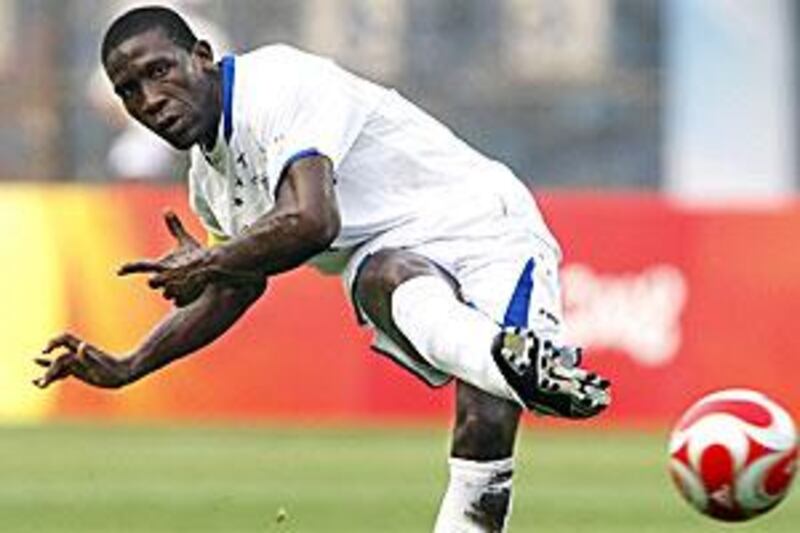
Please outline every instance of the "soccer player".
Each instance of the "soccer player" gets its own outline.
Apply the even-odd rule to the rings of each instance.
[[[188,234],[175,214],[166,213],[166,225],[177,241],[177,248],[159,259],[138,261],[121,266],[120,275],[141,274],[176,307],[130,354],[117,358],[69,333],[52,339],[37,362],[47,370],[35,383],[42,388],[70,376],[97,387],[122,387],[204,346],[228,330],[264,292],[268,278],[310,262],[326,272],[340,273],[360,319],[375,332],[374,347],[435,388],[456,378],[456,416],[450,460],[450,478],[435,527],[436,532],[503,532],[510,512],[514,444],[521,409],[568,418],[587,418],[598,414],[609,404],[608,382],[580,367],[579,351],[562,345],[563,324],[558,281],[559,246],[546,226],[531,195],[507,167],[476,152],[445,127],[396,93],[350,74],[332,62],[285,45],[273,45],[217,62],[208,43],[198,39],[178,14],[162,7],[129,10],[109,27],[102,45],[102,64],[130,115],[180,150],[191,150],[190,203],[215,243],[207,248]]]

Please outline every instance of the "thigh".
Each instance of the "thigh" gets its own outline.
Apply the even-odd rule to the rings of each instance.
[[[498,398],[482,391],[466,383],[458,381],[456,393],[456,418],[453,436],[451,456],[476,461],[488,461],[505,459],[512,456],[521,412],[521,408],[509,401]]]
[[[354,302],[360,312],[364,313],[373,327],[378,329],[387,336],[404,351],[424,363],[424,359],[417,352],[395,324],[392,315],[391,300],[394,290],[404,282],[419,276],[440,276],[452,286],[456,295],[458,291],[456,281],[425,256],[401,249],[382,249],[371,254],[362,261],[354,280],[352,290]]]

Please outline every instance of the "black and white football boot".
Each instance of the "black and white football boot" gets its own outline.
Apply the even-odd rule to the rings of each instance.
[[[494,341],[492,355],[498,367],[513,391],[524,406],[538,414],[577,419],[590,418],[602,412],[610,403],[610,381],[580,367],[582,351],[578,348],[557,347],[547,340],[540,340],[531,330],[515,327],[504,328]]]

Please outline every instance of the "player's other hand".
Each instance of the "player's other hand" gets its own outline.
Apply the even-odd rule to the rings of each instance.
[[[121,387],[129,383],[131,372],[128,364],[124,361],[114,358],[72,334],[64,333],[50,341],[42,352],[44,356],[33,359],[35,363],[45,369],[43,375],[33,381],[34,386],[44,389],[53,383],[71,376],[93,386],[112,389]]]
[[[184,227],[178,216],[173,211],[167,211],[164,215],[166,225],[170,233],[177,241],[177,247],[169,253],[156,260],[140,260],[125,264],[118,270],[118,275],[125,276],[132,274],[149,274],[148,286],[156,290],[163,290],[164,298],[174,302],[176,306],[183,307],[195,301],[204,291],[213,278],[212,257],[208,249],[202,246]]]

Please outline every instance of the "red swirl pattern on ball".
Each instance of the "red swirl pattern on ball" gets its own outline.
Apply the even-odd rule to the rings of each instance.
[[[789,490],[798,467],[798,447],[795,430],[788,414],[767,398],[757,392],[737,389],[712,394],[689,408],[673,429],[670,439],[671,458],[670,473],[681,494],[698,510],[711,517],[728,522],[741,522],[765,513],[779,504]]]
[[[748,453],[744,464],[744,468],[747,468],[759,459],[767,455],[775,453],[779,451],[765,446],[753,438],[748,434],[745,435],[748,443]]]
[[[679,422],[677,426],[681,431],[691,426],[699,420],[708,415],[728,414],[755,426],[765,428],[770,427],[773,423],[773,419],[772,415],[768,409],[754,402],[745,400],[721,399],[703,403],[689,410]]]
[[[707,447],[701,455],[699,472],[709,497],[707,513],[724,521],[740,521],[748,518],[736,502],[734,495],[734,489],[733,482],[736,476],[733,458],[727,448],[720,444],[714,444]]]
[[[775,465],[766,477],[764,484],[764,489],[767,494],[776,496],[785,493],[789,489],[797,469],[798,449],[796,446],[793,451]]]

